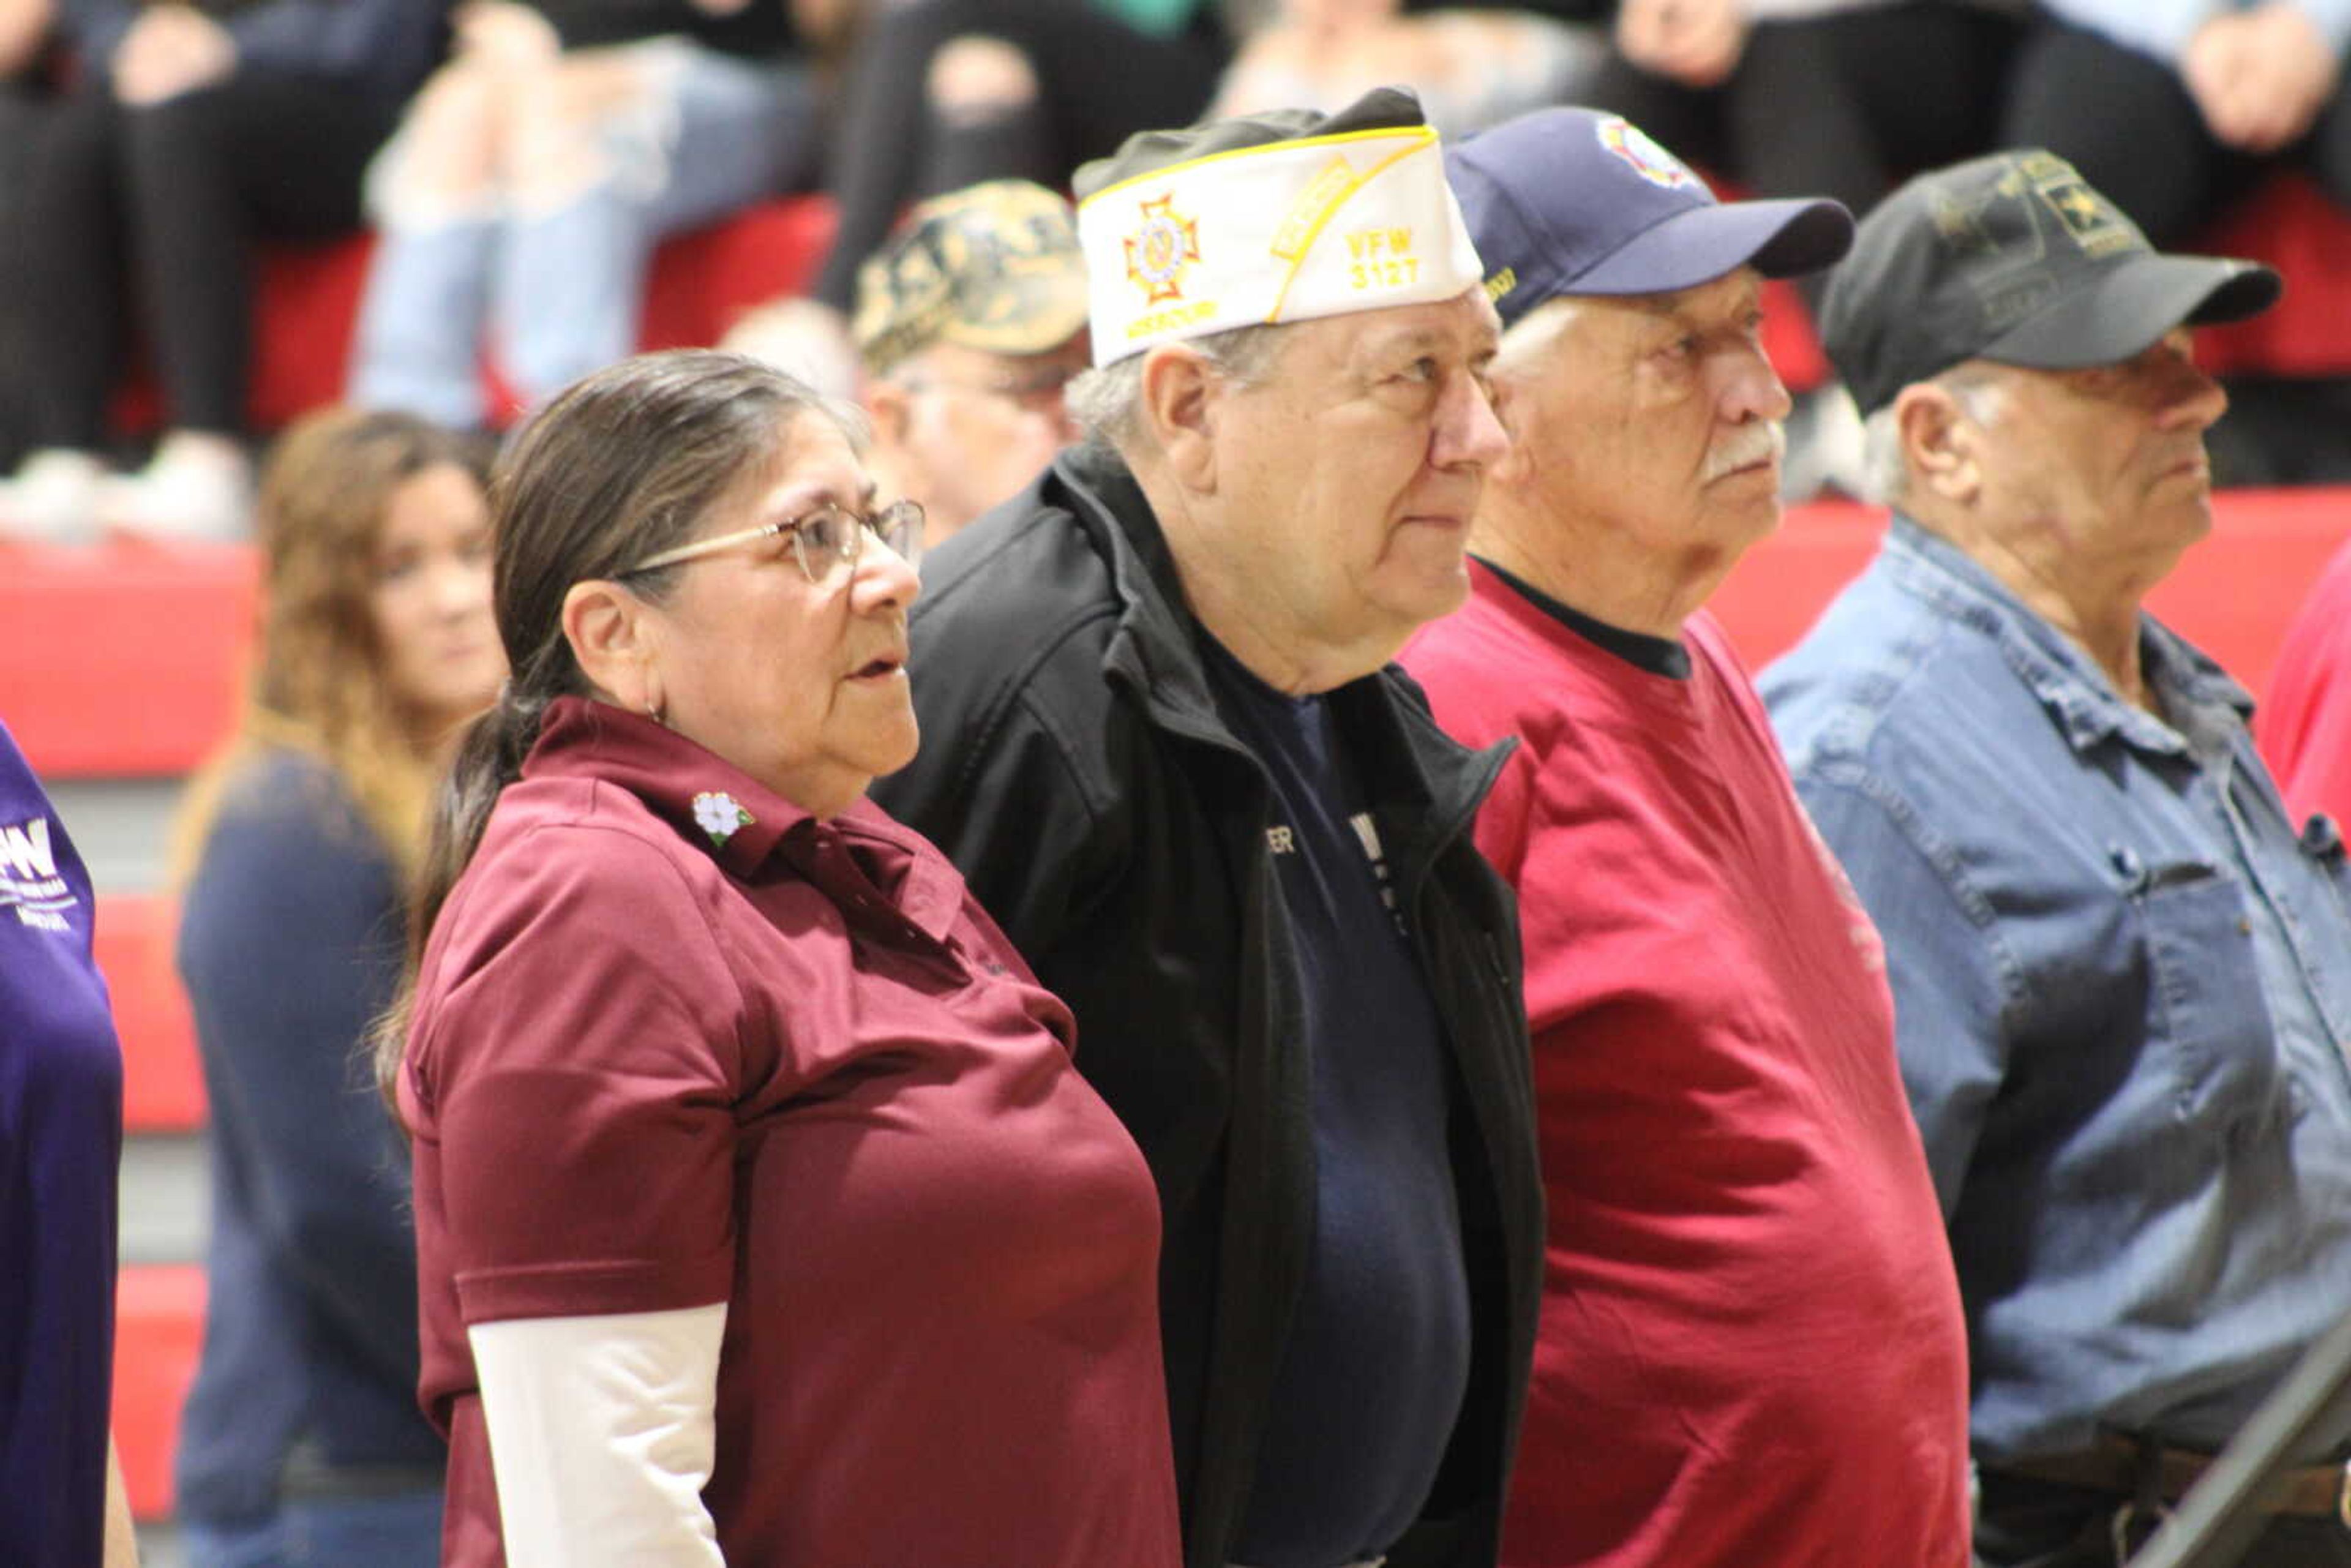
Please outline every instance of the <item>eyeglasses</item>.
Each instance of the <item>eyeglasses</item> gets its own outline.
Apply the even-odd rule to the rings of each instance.
[[[779,535],[788,536],[799,568],[812,584],[822,586],[843,566],[853,570],[870,532],[913,567],[919,562],[925,512],[919,502],[901,498],[872,513],[859,513],[828,501],[797,517],[682,545],[657,553],[613,575],[621,579],[704,557],[746,543]]]

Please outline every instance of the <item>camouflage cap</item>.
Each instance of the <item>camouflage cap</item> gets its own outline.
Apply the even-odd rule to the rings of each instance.
[[[1087,325],[1088,280],[1071,208],[1061,196],[1029,182],[998,179],[923,202],[907,215],[889,243],[860,267],[852,333],[868,372],[878,374],[933,342],[946,341],[993,353],[1028,356],[1058,348]]]

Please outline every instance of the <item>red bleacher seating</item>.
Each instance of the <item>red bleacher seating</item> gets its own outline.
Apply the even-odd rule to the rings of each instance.
[[[716,343],[747,308],[777,297],[803,291],[813,280],[835,231],[835,215],[830,201],[810,195],[767,203],[725,222],[674,238],[660,248],[653,272],[640,343],[645,350]]]
[[[1785,386],[1792,392],[1806,392],[1826,382],[1833,374],[1819,343],[1808,306],[1795,286],[1784,280],[1771,280],[1764,285],[1762,343],[1765,352]]]
[[[251,617],[253,560],[243,547],[115,544],[87,551],[0,546],[0,709],[37,768],[52,777],[174,775],[194,767],[227,729]],[[2317,490],[2224,493],[2215,500],[2216,531],[2153,596],[2151,607],[2227,664],[2258,695],[2265,686],[2283,625],[2331,548],[2351,529],[2351,493]],[[1715,601],[1745,656],[1759,665],[1788,646],[1874,550],[1883,514],[1852,504],[1820,504],[1792,508],[1782,530],[1749,554]]]
[[[2198,250],[2263,260],[2285,277],[2287,287],[2279,306],[2252,320],[2206,330],[2199,338],[2199,358],[2216,371],[2306,377],[2351,375],[2351,215],[2325,197],[2313,182],[2300,173],[2282,172],[2271,176],[2197,244]]]
[[[2261,260],[2275,267],[2288,281],[2281,304],[2252,320],[2205,329],[2199,337],[2199,359],[2215,371],[2291,377],[2351,377],[2351,215],[2328,199],[2313,181],[2297,172],[2273,172],[2187,249]],[[1802,298],[1792,285],[1778,281],[1766,287],[1764,348],[1788,387],[1800,393],[1824,383],[1831,373]]]
[[[189,1009],[172,960],[177,917],[176,904],[169,898],[148,894],[107,894],[100,896],[95,920],[95,955],[110,988],[116,1027],[125,1058],[124,1121],[127,1133],[184,1134],[200,1130],[205,1117],[205,1093]]]
[[[2301,376],[2351,374],[2351,220],[2304,174],[2280,171],[2230,212],[2194,248],[2266,260],[2286,275],[2290,287],[2282,305],[2260,319],[2208,333],[2206,361],[2218,370]],[[831,239],[835,214],[822,196],[799,196],[768,202],[723,222],[674,238],[660,248],[652,277],[641,343],[654,348],[714,342],[746,308],[805,287]],[[272,429],[338,396],[345,377],[351,326],[373,241],[363,235],[321,246],[273,248],[265,255],[250,413],[257,428]],[[1775,283],[1769,293],[1766,342],[1788,385],[1800,392],[1820,384],[1828,373],[1806,310],[1792,287]],[[126,427],[142,428],[154,423],[152,392],[134,386],[117,408]]]
[[[133,1513],[141,1520],[163,1519],[172,1513],[172,1463],[180,1410],[193,1379],[201,1343],[206,1284],[199,1266],[177,1265],[131,1265],[120,1271],[117,1300],[117,1335],[112,1406],[112,1428]]]
[[[251,615],[252,562],[245,551],[194,545],[159,546],[132,541],[88,551],[0,543],[0,709],[37,768],[52,777],[177,775],[194,766],[225,728],[235,705],[241,654]],[[655,261],[642,339],[647,348],[712,342],[751,304],[802,287],[829,240],[833,220],[829,204],[806,198],[775,203],[664,245]],[[274,252],[266,259],[252,411],[258,425],[271,428],[338,396],[371,241],[364,236],[329,246]],[[124,412],[141,413],[141,393]]]
[[[835,219],[830,202],[815,196],[769,201],[725,221],[674,236],[659,247],[654,259],[639,341],[645,350],[716,342],[742,311],[770,298],[804,289],[830,243]],[[263,256],[248,414],[256,429],[275,430],[308,410],[336,402],[345,382],[352,329],[374,241],[369,235],[318,246],[266,247]],[[144,429],[157,422],[152,387],[135,380],[117,402],[114,417],[126,429]],[[493,369],[485,371],[494,391],[500,387]]]
[[[235,709],[245,648],[251,632],[256,569],[250,549],[230,545],[162,545],[126,539],[90,550],[0,542],[0,711],[37,771],[50,779],[175,776],[191,770],[227,732]]]
[[[2314,489],[2223,492],[2214,499],[2214,529],[2148,597],[2147,609],[2217,659],[2259,699],[2272,677],[2283,630],[2335,549],[2351,533],[2351,491]],[[1873,558],[1886,521],[1883,510],[1840,502],[1792,508],[1781,530],[1745,556],[1709,604],[1751,669],[1760,668],[1802,637],[1838,590]]]

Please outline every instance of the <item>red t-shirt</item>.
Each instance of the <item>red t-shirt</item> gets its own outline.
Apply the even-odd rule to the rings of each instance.
[[[728,1303],[717,1385],[716,1464],[704,1495],[728,1561],[761,1568],[1176,1565],[1180,1554],[1156,1314],[1157,1198],[1144,1158],[1070,1061],[1071,1016],[1034,978],[936,850],[866,802],[820,823],[694,744],[614,707],[562,701],[436,925],[424,961],[401,1101],[413,1132],[425,1407],[452,1443],[444,1563],[470,1568],[503,1562],[496,1494],[466,1326],[524,1317],[638,1312]]]
[[[1687,626],[1687,678],[1652,673],[1595,644],[1473,562],[1473,599],[1460,613],[1423,630],[1404,654],[1445,727],[1469,745],[1523,737],[1479,818],[1479,845],[1519,892],[1549,1226],[1544,1305],[1502,1556],[1514,1568],[1604,1564],[1646,1568],[1963,1568],[1969,1560],[1965,1326],[1939,1211],[1899,1078],[1883,952],[1873,926],[1802,813],[1751,685],[1708,617]]]
[[[2351,824],[2351,545],[2346,545],[2332,559],[2286,633],[2268,694],[2256,716],[2256,737],[2296,819],[2322,811]]]

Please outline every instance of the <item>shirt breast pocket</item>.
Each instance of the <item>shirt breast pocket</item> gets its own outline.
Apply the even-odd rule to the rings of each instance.
[[[2242,893],[2236,880],[2206,862],[2180,861],[2141,865],[2128,850],[2116,850],[2115,858],[2139,920],[2148,962],[2150,1049],[2169,1063],[2174,1115],[2183,1124],[2223,1134],[2271,1109],[2281,1089],[2280,1068]]]
[[[2309,816],[2298,836],[2300,851],[2317,869],[2322,878],[2328,883],[2347,912],[2351,912],[2351,872],[2346,872],[2346,842],[2336,819],[2324,812]]]

